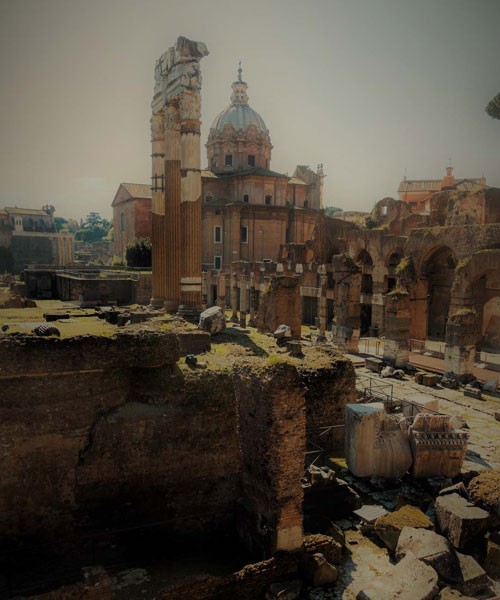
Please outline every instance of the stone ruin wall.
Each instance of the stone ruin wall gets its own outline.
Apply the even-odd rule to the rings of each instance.
[[[300,478],[302,474],[305,446],[305,401],[312,399],[307,418],[316,423],[328,400],[310,372],[300,373],[288,363],[247,368],[244,374],[214,371],[182,371],[177,362],[181,350],[176,334],[149,332],[145,334],[122,334],[110,339],[91,336],[61,340],[18,336],[6,337],[0,341],[2,393],[0,400],[0,435],[4,445],[0,461],[2,484],[0,491],[0,539],[9,542],[35,535],[50,542],[75,539],[84,523],[98,531],[102,523],[114,527],[161,522],[170,532],[184,536],[208,534],[234,524],[238,499],[244,495],[255,508],[252,516],[272,522],[271,533],[264,541],[271,550],[295,545],[302,527]],[[336,384],[342,408],[353,389],[352,367],[339,365],[347,360],[339,358],[326,377]]]

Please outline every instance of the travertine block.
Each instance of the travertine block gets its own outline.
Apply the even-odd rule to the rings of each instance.
[[[482,534],[487,529],[489,514],[485,511],[477,507],[458,494],[448,494],[450,495],[440,496],[436,499],[435,508],[437,520],[441,531],[447,538],[455,548],[462,548],[471,540],[475,537]]]
[[[399,477],[405,474],[409,468],[412,461],[410,448],[406,430],[403,423],[400,419],[386,414],[382,403],[374,403],[370,404],[346,404],[346,436],[345,440],[346,460],[349,468],[354,475],[361,477],[366,477],[376,475],[386,477]]]

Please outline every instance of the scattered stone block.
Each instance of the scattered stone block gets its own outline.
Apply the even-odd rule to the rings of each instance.
[[[38,336],[55,336],[60,337],[60,330],[56,327],[52,325],[39,325],[33,329],[33,333]]]
[[[486,572],[477,562],[473,557],[456,551],[457,565],[457,572],[453,578],[453,584],[458,588],[461,593],[469,595],[475,594],[485,588],[488,584],[488,577]]]
[[[332,537],[324,534],[314,534],[305,536],[303,542],[305,552],[312,554],[321,553],[330,564],[339,564],[342,559],[342,545]]]
[[[287,350],[291,356],[293,356],[297,357],[302,356],[302,347],[300,342],[298,341],[287,341],[286,345],[287,349]]]
[[[477,399],[482,399],[482,394],[481,389],[476,387],[472,385],[466,385],[464,389],[464,396],[471,397]]]
[[[360,509],[353,511],[358,517],[367,523],[371,524],[375,522],[378,518],[388,514],[388,511],[380,505],[363,505]]]
[[[304,577],[313,587],[319,587],[332,584],[337,580],[338,575],[337,569],[326,560],[325,556],[321,553],[317,553],[313,554],[305,554],[301,563],[301,567]]]
[[[206,331],[212,335],[223,332],[226,327],[226,317],[224,311],[218,306],[213,306],[203,311],[200,316],[198,327],[204,331]]]
[[[448,587],[445,588],[443,588],[436,598],[436,600],[476,600],[470,596],[465,596],[458,591]]]
[[[440,530],[447,538],[455,548],[462,548],[471,540],[485,531],[488,525],[489,514],[485,511],[470,502],[458,494],[451,494],[440,496],[436,499],[435,506],[436,515]]]
[[[487,547],[485,565],[485,569],[488,574],[493,577],[498,577],[500,574],[500,542],[500,538],[497,542],[493,540],[490,535],[487,543]]]
[[[302,586],[301,580],[293,580],[291,581],[280,582],[271,585],[268,590],[265,597],[266,600],[299,600]]]
[[[375,531],[377,535],[391,551],[396,550],[400,534],[405,527],[419,528],[433,530],[433,522],[419,509],[411,505],[406,505],[398,510],[378,518],[375,522]]]
[[[467,495],[467,490],[462,481],[456,484],[445,488],[439,491],[438,494],[440,496],[456,493],[460,495],[469,501],[468,493]]]
[[[498,421],[500,421],[500,411],[496,411],[494,414],[495,419]]]
[[[458,379],[454,376],[448,375],[446,374],[441,378],[440,383],[443,387],[450,389],[458,389],[459,383]]]
[[[391,575],[380,578],[373,578],[372,582],[359,592],[356,596],[357,600],[387,600],[391,599],[412,600],[429,600],[434,599],[439,590],[438,583],[438,576],[435,570],[418,559],[410,552],[392,569]]]
[[[412,417],[421,412],[433,413],[439,411],[439,403],[438,398],[428,395],[420,394],[417,396],[412,396],[411,401],[403,401],[402,406],[403,415],[406,417]]]
[[[435,569],[441,579],[449,579],[454,569],[456,559],[452,548],[446,538],[432,531],[420,528],[404,527],[399,537],[396,549],[396,557],[398,561],[406,556],[411,551],[417,558]]]
[[[362,477],[376,476],[397,478],[404,475],[408,470],[412,462],[410,446],[404,422],[404,417],[386,414],[383,403],[372,403],[370,404],[346,404],[345,444],[346,460],[349,469],[355,476]]]
[[[425,373],[422,378],[422,384],[429,387],[433,387],[437,386],[440,380],[440,379],[439,375],[435,374]]]
[[[418,371],[414,376],[414,381],[418,384],[422,384],[425,373],[420,371]]]
[[[484,471],[470,481],[467,490],[470,497],[474,503],[491,513],[493,522],[492,525],[495,526],[495,520],[500,524],[500,469],[493,469]]]
[[[282,324],[278,326],[278,328],[274,331],[273,335],[276,339],[280,339],[284,338],[291,339],[292,337],[292,332],[291,328],[287,325],[286,324]]]
[[[409,429],[409,441],[413,457],[412,474],[415,478],[444,477],[455,477],[460,473],[467,450],[468,433],[454,428],[453,416],[418,413]]]
[[[365,359],[365,367],[369,370],[373,372],[379,373],[382,369],[384,364],[382,360],[373,357],[369,357]]]
[[[496,394],[498,390],[498,381],[497,379],[493,379],[491,380],[487,380],[483,386],[483,392],[492,394]]]

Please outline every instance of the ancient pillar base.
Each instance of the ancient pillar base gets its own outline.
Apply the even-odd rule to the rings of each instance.
[[[409,365],[409,353],[407,341],[400,341],[390,340],[386,338],[384,342],[384,347],[383,360],[396,368],[403,368]]]
[[[475,345],[457,346],[451,346],[446,343],[445,348],[444,367],[445,373],[452,373],[460,379],[466,379],[473,374],[473,370],[475,359],[476,348]]]
[[[159,308],[164,307],[164,299],[162,298],[158,298],[152,297],[150,300],[150,305],[151,305],[156,308]]]
[[[237,312],[233,312],[230,319],[232,323],[239,323],[239,320]]]
[[[162,306],[170,313],[176,313],[176,312],[178,308],[178,303],[174,301],[170,300],[165,300],[167,301],[164,301]]]
[[[246,328],[247,324],[247,315],[245,311],[240,311],[239,323],[240,327],[245,328]]]
[[[178,307],[176,314],[181,317],[185,319],[197,319],[199,316],[201,311],[198,308],[181,304]]]

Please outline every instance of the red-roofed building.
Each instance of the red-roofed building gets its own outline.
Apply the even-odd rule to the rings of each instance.
[[[400,184],[398,190],[399,199],[409,204],[409,206],[412,212],[422,212],[427,210],[427,201],[430,196],[435,193],[447,189],[456,189],[459,191],[475,191],[487,187],[485,177],[472,179],[468,178],[461,179],[453,177],[453,167],[447,167],[445,176],[440,180],[412,180],[405,178]]]

